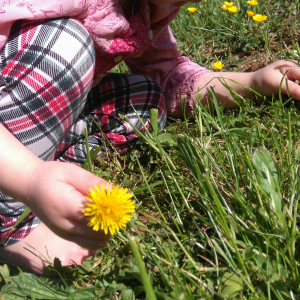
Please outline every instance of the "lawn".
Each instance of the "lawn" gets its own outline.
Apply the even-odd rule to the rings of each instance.
[[[107,160],[97,158],[92,150],[83,167],[111,182],[129,189],[134,195],[137,210],[126,229],[116,233],[107,246],[85,261],[83,266],[72,266],[62,268],[58,260],[54,260],[45,270],[46,277],[39,277],[10,265],[2,264],[0,268],[1,280],[1,299],[112,299],[116,300],[157,299],[300,299],[299,203],[300,195],[300,123],[299,104],[285,95],[260,100],[243,98],[231,91],[239,106],[237,110],[226,110],[218,104],[212,88],[209,93],[215,104],[213,108],[203,107],[200,102],[192,115],[186,115],[181,119],[169,119],[164,131],[157,133],[155,111],[151,119],[152,128],[133,150],[125,155],[107,153]],[[255,71],[279,59],[288,58],[300,61],[300,1],[268,0],[258,0],[258,5],[250,6],[246,0],[233,1],[238,10],[236,14],[222,9],[223,1],[204,0],[197,5],[190,3],[184,6],[172,26],[181,51],[195,62],[213,70],[214,62],[221,61],[224,66],[222,71]],[[264,22],[258,22],[247,16],[249,10],[267,17]],[[122,64],[113,70],[119,72],[128,72],[126,65]],[[187,7],[194,7],[198,9],[195,13],[188,12]]]

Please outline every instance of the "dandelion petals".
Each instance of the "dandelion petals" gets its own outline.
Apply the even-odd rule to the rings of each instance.
[[[127,223],[132,219],[132,215],[135,211],[135,202],[130,199],[134,196],[130,193],[128,193],[128,189],[122,189],[119,185],[110,188],[108,185],[106,190],[103,183],[100,189],[99,185],[95,185],[95,189],[90,189],[86,198],[86,199],[91,202],[83,204],[88,208],[83,209],[83,214],[88,217],[88,226],[93,228],[93,230],[97,231],[101,229],[108,235],[108,231],[113,235],[121,229],[125,228]]]

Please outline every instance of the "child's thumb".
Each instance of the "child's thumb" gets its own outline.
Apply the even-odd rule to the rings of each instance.
[[[68,174],[67,172],[66,182],[73,186],[77,191],[84,195],[86,195],[90,188],[95,188],[95,185],[97,185],[101,188],[103,183],[105,186],[105,188],[107,188],[108,182],[105,180],[95,175],[90,172],[83,169],[78,166],[69,164],[71,165],[68,165],[69,169]]]

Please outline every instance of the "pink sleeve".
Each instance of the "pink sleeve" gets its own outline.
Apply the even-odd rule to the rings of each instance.
[[[168,24],[172,21],[177,14],[179,10],[172,5],[168,5],[163,9],[157,8],[154,12],[154,18],[151,17],[151,29],[149,33],[151,39],[153,33],[153,39],[150,47],[139,57],[126,60],[128,67],[135,73],[149,77],[159,83],[162,89],[167,105],[169,115],[178,117],[182,115],[182,111],[179,96],[179,90],[181,89],[182,100],[187,96],[186,108],[186,112],[189,113],[193,111],[193,103],[191,99],[191,94],[194,90],[194,86],[197,79],[204,73],[208,71],[206,68],[202,67],[197,64],[190,61],[187,57],[181,56],[181,52],[177,50],[177,44],[175,39]]]

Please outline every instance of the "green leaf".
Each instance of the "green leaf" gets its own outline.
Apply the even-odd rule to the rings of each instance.
[[[161,134],[157,137],[158,141],[162,144],[164,143],[168,145],[169,146],[175,146],[177,145],[176,138],[177,140],[177,135],[172,134],[168,133],[162,133],[164,134]]]
[[[127,289],[122,292],[122,296],[121,300],[135,300],[135,295],[132,289]]]
[[[2,278],[6,281],[7,277],[8,279],[10,275],[10,272],[8,267],[5,263],[3,266],[0,266],[0,273]]]
[[[72,286],[69,288],[65,288],[61,284],[57,283],[44,279],[39,278],[33,274],[29,273],[22,273],[18,275],[7,279],[7,283],[1,290],[1,299],[17,300],[22,299],[34,299],[39,300],[53,299],[76,300],[84,300],[95,299],[95,287],[89,287],[83,288],[79,290],[75,290]]]
[[[62,274],[64,272],[63,269],[62,265],[60,260],[56,257],[54,260],[54,268],[59,272]]]
[[[87,158],[85,162],[82,167],[83,169],[91,171],[92,169],[93,168],[89,165],[98,157],[100,151],[104,148],[104,146],[100,147],[99,146],[95,146],[87,153],[89,153]]]
[[[275,209],[277,213],[281,213],[282,205],[282,199],[279,190],[279,185],[278,172],[274,164],[273,159],[271,154],[268,150],[264,148],[256,149],[256,150],[253,156],[253,165],[256,172],[256,177],[259,185],[264,192],[269,196],[270,206]]]
[[[152,109],[150,110],[151,114],[151,123],[150,123],[152,130],[153,136],[155,139],[158,135],[159,130],[158,129],[158,110],[156,109]]]
[[[13,294],[7,294],[3,295],[1,292],[1,299],[6,300],[24,300],[24,296],[17,295]]]
[[[1,239],[0,244],[1,245],[2,245],[4,241],[5,241],[8,236],[16,226],[20,224],[31,212],[31,209],[27,207],[26,208],[23,212],[18,220],[12,227],[12,228],[9,229],[11,230],[8,230],[5,236]]]
[[[28,273],[21,273],[20,275],[8,278],[6,285],[2,287],[1,291],[1,295],[3,299],[25,299],[28,297],[34,297],[34,299],[67,299],[67,292],[61,288],[56,284],[50,282],[44,281],[32,274]]]
[[[88,288],[81,289],[77,291],[76,291],[69,295],[67,299],[70,300],[84,300],[95,299],[95,291],[94,287],[86,287]]]
[[[237,296],[238,296],[239,292],[244,290],[245,287],[241,278],[241,277],[234,273],[225,272],[223,276],[222,277],[223,286],[221,294],[224,297],[228,297],[233,298]]]
[[[252,259],[255,255],[255,253],[253,249],[249,247],[247,247],[243,252],[242,254],[244,259],[247,260],[248,260]]]

